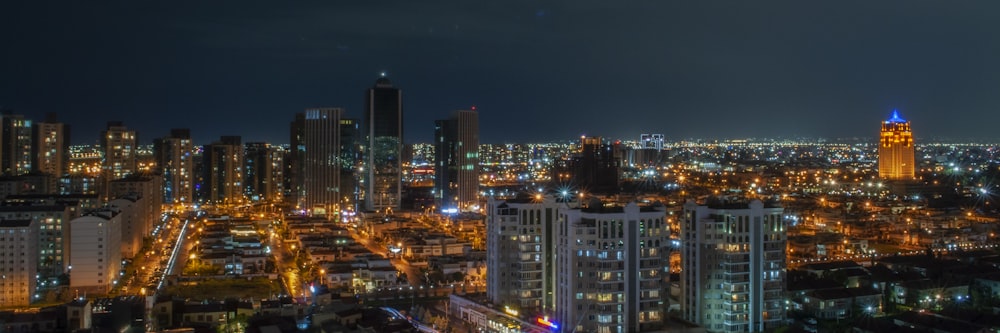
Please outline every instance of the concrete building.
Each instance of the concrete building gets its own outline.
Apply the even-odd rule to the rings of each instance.
[[[138,138],[135,131],[130,130],[119,121],[108,122],[107,127],[101,134],[100,140],[103,151],[101,182],[103,186],[99,192],[104,200],[108,200],[110,196],[108,192],[111,180],[123,178],[127,175],[136,171],[136,155]]]
[[[69,161],[70,129],[69,125],[58,122],[54,113],[46,114],[46,121],[39,122],[35,122],[32,128],[32,149],[34,158],[33,167],[35,172],[49,175],[49,189],[54,192],[57,188],[58,179],[68,172],[67,166]]]
[[[32,219],[19,219],[13,220],[1,219],[0,225],[0,249],[0,265],[0,307],[17,306],[28,306],[34,298],[35,291],[37,286],[36,277],[38,254],[38,224]]]
[[[879,165],[878,163],[879,177],[890,180],[913,180],[915,173],[914,144],[909,121],[901,118],[897,110],[894,110],[890,118],[882,123],[880,138],[880,143],[878,152]]]
[[[9,111],[4,111],[0,116],[0,172],[5,175],[12,176],[26,174],[32,171],[32,163],[34,159],[32,155],[32,121],[24,118],[24,116],[13,114]]]
[[[556,201],[554,197],[540,196],[536,199],[508,200],[504,201],[491,198],[487,201],[487,254],[487,298],[498,307],[509,307],[525,313],[551,313],[555,307],[556,272],[555,267],[555,228],[558,209],[567,204]]]
[[[245,152],[245,173],[244,177],[245,195],[250,201],[279,201],[283,198],[284,188],[284,150],[280,147],[261,142],[246,143]]]
[[[142,246],[142,237],[150,235],[154,225],[161,218],[163,207],[163,177],[157,174],[137,173],[111,182],[111,197],[116,199],[127,198],[131,201],[130,206],[134,206],[135,224],[130,224],[125,228],[132,231],[123,234],[123,241],[129,240],[129,247],[138,246],[136,250]],[[135,252],[130,252],[126,257],[131,257]],[[134,240],[138,240],[136,244],[131,244]]]
[[[781,207],[756,200],[751,201],[710,198],[706,204],[700,204],[690,201],[685,203],[681,224],[681,257],[683,267],[680,280],[682,318],[701,325],[710,332],[747,332],[771,330],[784,325],[785,258],[786,234]]]
[[[449,119],[435,121],[435,180],[434,193],[436,205],[445,209],[455,208],[461,211],[478,210],[479,206],[479,137],[478,114],[474,108],[470,110],[456,110]]]
[[[557,278],[555,315],[552,322],[557,323],[561,332],[643,332],[661,329],[666,313],[667,294],[665,269],[668,265],[669,230],[663,206],[640,206],[635,203],[607,205],[595,200],[585,207],[559,210],[555,228],[556,270]]]
[[[365,210],[372,211],[388,209],[396,210],[400,208],[402,191],[403,135],[403,121],[402,94],[400,89],[394,88],[390,80],[383,76],[376,80],[374,87],[368,90],[365,105],[366,113],[365,117],[367,140],[365,186]]]
[[[194,200],[194,174],[193,147],[189,129],[172,129],[168,137],[154,139],[154,156],[159,171],[163,176],[162,197],[163,203],[174,204],[191,204]]]
[[[101,209],[88,212],[70,222],[71,233],[70,272],[70,289],[85,292],[107,293],[114,285],[122,268],[121,239],[121,218],[117,209]]]
[[[239,136],[222,136],[220,140],[204,146],[203,152],[202,169],[203,182],[201,186],[203,194],[202,198],[204,202],[215,204],[237,204],[245,201],[243,183],[244,150]]]
[[[14,205],[8,204],[0,205],[0,220],[31,220],[38,227],[37,244],[33,247],[37,248],[37,266],[36,271],[39,276],[39,280],[47,284],[57,283],[59,276],[67,271],[70,248],[70,234],[69,221],[77,217],[79,213],[78,206],[73,204],[65,203],[61,204],[20,204]]]
[[[294,186],[298,189],[298,203],[301,209],[307,209],[316,215],[332,214],[357,203],[358,190],[354,175],[354,170],[358,156],[357,143],[358,124],[356,120],[345,118],[343,108],[316,108],[306,110],[292,125],[301,127],[294,130],[300,135],[295,139],[300,140],[294,148],[294,161],[290,162],[298,168],[295,172],[300,175],[298,184]]]
[[[108,206],[119,211],[118,217],[120,222],[121,232],[120,250],[122,258],[132,258],[139,253],[142,246],[143,237],[151,233],[150,225],[145,220],[142,212],[145,199],[139,197],[134,194],[119,197],[110,201]]]

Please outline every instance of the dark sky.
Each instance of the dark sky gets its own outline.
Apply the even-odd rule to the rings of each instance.
[[[664,133],[668,138],[813,137],[877,136],[878,123],[896,108],[912,122],[916,137],[1000,137],[995,129],[1000,113],[1000,1],[694,1],[320,1],[131,1],[0,1],[0,105],[38,120],[49,111],[73,126],[73,142],[94,142],[107,120],[121,120],[138,131],[143,143],[167,134],[171,127],[189,127],[199,144],[226,135],[242,135],[245,141],[262,140],[286,144],[292,114],[313,106],[341,106],[353,117],[361,117],[365,91],[383,70],[403,92],[406,142],[430,141],[434,119],[446,117],[452,110],[478,106],[483,143],[567,140],[583,134],[635,139],[641,133]]]

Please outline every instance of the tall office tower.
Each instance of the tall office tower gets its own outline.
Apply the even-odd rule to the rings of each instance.
[[[32,128],[32,148],[34,159],[33,166],[35,171],[45,174],[50,175],[49,188],[55,191],[58,189],[58,179],[66,174],[68,171],[67,167],[69,159],[70,131],[69,125],[58,122],[54,113],[48,113],[44,122],[35,122]]]
[[[253,201],[264,201],[281,200],[283,189],[283,151],[278,147],[262,142],[254,142],[252,143],[247,143],[245,149],[245,171],[244,180],[246,197]]]
[[[342,208],[347,208],[357,212],[361,205],[360,196],[364,191],[360,187],[360,180],[364,178],[363,163],[364,163],[363,154],[361,132],[360,124],[358,119],[349,118],[342,118],[339,125],[340,143],[340,190]]]
[[[202,190],[204,194],[202,198],[208,203],[221,204],[236,204],[244,202],[243,189],[243,178],[244,152],[240,136],[222,136],[220,140],[204,146],[202,163],[203,179]]]
[[[101,134],[100,140],[104,155],[101,165],[102,171],[97,191],[103,200],[110,200],[109,189],[111,180],[119,179],[136,171],[136,153],[138,140],[135,131],[129,130],[119,121],[111,121],[107,123],[107,127]]]
[[[390,80],[382,76],[376,81],[375,86],[369,89],[367,93],[366,105],[367,149],[366,154],[367,162],[365,168],[366,173],[364,181],[366,186],[365,196],[366,200],[365,208],[370,211],[399,208],[401,199],[403,138],[403,128],[402,97],[401,90],[394,88]]]
[[[555,226],[558,210],[566,204],[558,201],[554,198],[540,195],[535,198],[512,199],[504,201],[488,198],[487,205],[487,255],[487,295],[489,300],[500,308],[507,307],[527,315],[534,314],[551,314],[555,306],[556,271],[555,266]]]
[[[449,119],[435,121],[435,182],[434,193],[436,202],[442,209],[457,208],[460,212],[478,208],[479,202],[479,146],[478,113],[474,110],[463,110],[455,111]]]
[[[191,204],[194,199],[194,178],[193,146],[189,129],[172,129],[168,137],[154,139],[154,152],[156,163],[163,178],[162,198],[164,203],[173,204]]]
[[[30,219],[38,226],[37,245],[37,251],[36,255],[38,280],[53,285],[58,283],[60,275],[64,274],[68,267],[68,260],[70,241],[69,221],[76,217],[79,213],[78,203],[60,203],[54,202],[50,204],[21,202],[0,205],[0,220],[13,220]]]
[[[285,197],[299,207],[305,207],[305,194],[302,187],[304,180],[304,173],[302,161],[305,150],[304,142],[305,118],[305,113],[297,113],[294,120],[290,124],[290,143],[289,148],[286,154],[285,165],[286,169],[285,176]]]
[[[891,117],[882,123],[879,150],[879,176],[884,179],[895,180],[910,180],[914,178],[915,172],[914,144],[909,121],[901,118],[897,110],[893,110]]]
[[[313,214],[320,215],[334,214],[347,207],[354,202],[355,185],[353,171],[355,164],[357,121],[343,118],[344,111],[339,108],[316,108],[307,110],[294,124],[300,124],[301,128],[293,128],[293,133],[298,132],[298,143],[294,149],[297,160],[290,163],[299,167],[301,174],[301,183],[295,185],[301,195],[300,208],[311,210]]]
[[[0,128],[2,128],[2,135],[0,137],[0,166],[3,175],[13,176],[26,174],[32,171],[32,162],[34,159],[32,155],[32,121],[25,119],[23,115],[17,115],[13,114],[9,111],[4,111],[0,116]]]
[[[2,271],[2,278],[0,278],[0,307],[28,306],[33,299],[37,285],[36,274],[38,255],[38,226],[35,220],[27,219],[2,219],[0,223],[0,238],[4,246],[0,246],[0,256],[6,260],[0,260],[0,271]]]
[[[784,325],[785,313],[783,299],[785,288],[785,262],[786,234],[781,207],[758,201],[726,201],[711,197],[706,204],[700,205],[692,201],[685,202],[682,220],[681,238],[682,246],[681,254],[683,269],[680,277],[682,318],[701,325],[709,332],[759,332],[768,331]]]
[[[556,314],[564,332],[643,332],[660,328],[665,317],[668,294],[665,269],[668,265],[669,230],[663,206],[640,206],[633,202],[623,206],[607,206],[596,201],[585,207],[560,210],[556,227],[555,244],[557,261]]]
[[[99,210],[91,211],[70,221],[71,236],[70,255],[71,270],[70,277],[70,288],[84,292],[108,293],[118,278],[122,267],[121,240],[121,223],[118,209],[110,208],[105,208]]]

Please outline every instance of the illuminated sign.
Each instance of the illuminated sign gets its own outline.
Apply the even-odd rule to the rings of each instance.
[[[519,312],[515,309],[513,309],[508,306],[504,306],[504,312],[515,317],[519,315]]]
[[[546,317],[538,317],[536,321],[537,323],[550,328],[554,330],[558,330],[559,328],[558,324],[554,323],[555,322],[550,321],[548,316],[544,316]]]

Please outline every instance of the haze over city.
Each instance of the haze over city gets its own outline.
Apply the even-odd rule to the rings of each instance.
[[[994,138],[990,125],[1000,120],[1000,99],[995,92],[1000,80],[1000,20],[994,19],[1000,4],[990,1],[944,3],[928,1],[748,2],[676,2],[522,1],[504,2],[462,1],[353,3],[310,1],[273,5],[244,1],[138,3],[121,1],[106,3],[68,2],[60,4],[15,1],[1,3],[0,42],[5,50],[0,57],[0,105],[36,120],[51,111],[80,131],[73,143],[95,143],[94,133],[110,120],[120,120],[140,133],[141,143],[166,134],[168,127],[190,127],[196,142],[206,143],[221,135],[241,135],[248,140],[288,143],[287,124],[295,113],[310,107],[345,107],[349,116],[361,117],[364,92],[383,71],[404,94],[405,142],[429,142],[435,119],[476,104],[482,116],[482,143],[564,141],[582,134],[631,139],[642,133],[665,133],[668,139],[764,137],[872,137],[873,129],[857,125],[878,122],[896,108],[917,123],[922,137]]]

